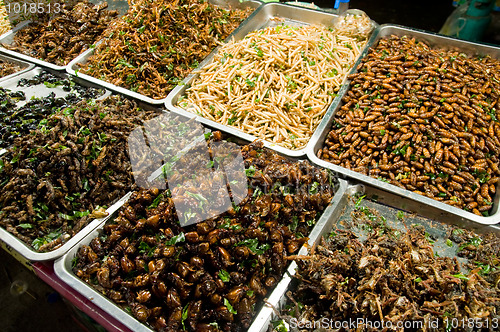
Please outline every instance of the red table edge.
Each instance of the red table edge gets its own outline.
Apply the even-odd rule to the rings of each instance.
[[[46,283],[77,308],[89,316],[108,331],[111,332],[133,332],[113,317],[98,307],[91,301],[70,287],[57,277],[54,271],[53,262],[44,263],[40,262],[34,262],[32,265],[34,271],[37,276]]]

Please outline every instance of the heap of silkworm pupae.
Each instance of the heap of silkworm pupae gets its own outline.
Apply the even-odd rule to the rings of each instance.
[[[152,189],[136,191],[115,217],[103,227],[101,234],[79,249],[74,259],[73,273],[123,308],[131,312],[136,318],[160,331],[244,331],[249,327],[253,316],[262,304],[264,298],[279,281],[290,261],[307,239],[307,235],[331,199],[336,189],[336,183],[327,170],[312,166],[306,161],[290,161],[263,147],[262,141],[241,147],[246,172],[245,185],[246,198],[223,214],[182,228],[169,190]],[[203,197],[186,195],[184,203],[196,205]],[[180,189],[187,193],[189,188],[172,187],[172,192]],[[196,168],[204,170],[206,160]],[[213,181],[213,177],[205,177],[205,182]],[[190,156],[190,160],[196,162],[198,158]],[[215,160],[215,167],[220,167],[219,161]],[[214,133],[214,139],[222,136]]]
[[[333,126],[317,156],[334,164],[371,176],[417,193],[472,212],[478,215],[489,215],[499,178],[500,128],[497,111],[500,92],[500,62],[489,57],[470,57],[461,52],[435,48],[407,36],[399,37],[393,36],[380,40],[359,65],[357,73],[351,75],[351,86],[343,100],[343,104],[334,117]]]

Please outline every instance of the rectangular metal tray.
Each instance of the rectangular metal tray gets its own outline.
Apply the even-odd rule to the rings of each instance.
[[[37,65],[55,70],[61,71],[65,71],[68,65],[61,66],[33,57],[15,51],[9,50],[4,47],[0,46],[0,53],[4,53],[23,60],[33,63]],[[31,23],[31,21],[26,21],[19,23],[16,27],[0,36],[0,43],[11,44],[16,33]],[[128,8],[128,1],[117,0],[117,1],[114,0],[109,2],[107,10],[111,10],[115,9],[119,11],[118,17],[123,15]],[[103,1],[95,0],[88,1],[95,4],[99,4]]]
[[[98,100],[103,99],[112,94],[110,91],[100,86],[75,77],[72,77],[63,72],[59,72],[38,67],[36,67],[30,70],[6,80],[0,81],[0,87],[13,91],[21,91],[25,93],[26,99],[15,104],[20,107],[27,103],[32,97],[37,98],[42,98],[47,96],[54,91],[56,97],[66,97],[71,91],[66,91],[60,86],[48,87],[43,84],[41,84],[25,87],[17,86],[20,79],[31,79],[45,70],[62,79],[68,78],[72,80],[77,84],[87,87],[91,87],[104,90],[104,94],[95,99]]]
[[[409,198],[417,202],[424,204],[425,208],[435,208],[452,215],[458,220],[472,221],[478,223],[491,225],[500,223],[500,215],[498,207],[500,203],[500,194],[495,195],[493,202],[493,207],[489,217],[479,216],[472,213],[415,193],[376,179],[366,175],[349,170],[345,168],[320,159],[316,155],[317,151],[322,147],[323,143],[331,128],[333,116],[343,104],[339,101],[331,111],[320,124],[311,139],[310,143],[307,147],[307,157],[315,164],[332,170],[341,176],[359,181]],[[500,48],[483,44],[469,42],[424,31],[390,24],[385,24],[380,26],[370,41],[370,47],[374,46],[382,38],[392,35],[401,36],[406,35],[428,43],[431,47],[436,46],[453,49],[457,49],[465,53],[473,55],[489,55],[494,58],[500,59]],[[339,95],[341,98],[349,90],[349,81],[343,88]],[[351,74],[357,71],[355,66]],[[500,188],[500,182],[497,186],[497,192]]]
[[[66,66],[61,66],[30,56],[14,51],[8,49],[0,45],[0,53],[6,54],[35,64],[44,67],[49,68],[54,70],[63,71],[66,69]],[[29,25],[31,21],[26,21],[21,23],[11,30],[0,36],[0,44],[4,43],[6,44],[10,44],[13,42],[15,34],[20,30]]]
[[[100,308],[118,320],[132,331],[153,331],[145,325],[141,323],[131,315],[86,283],[74,275],[72,268],[72,260],[76,255],[80,247],[84,245],[88,245],[92,239],[100,235],[100,231],[104,226],[106,222],[102,222],[98,227],[88,234],[75,246],[69,250],[66,254],[55,261],[54,266],[54,270],[57,276],[64,282],[87,298]],[[328,207],[324,211],[311,232],[310,237],[313,238],[317,237],[316,233],[332,218],[332,214],[337,210],[336,206],[344,195],[348,183],[340,179],[338,189]],[[261,324],[256,321],[260,314],[258,314],[252,326]],[[283,282],[279,282],[275,289],[279,289]],[[286,271],[283,278],[287,278]]]
[[[27,103],[32,97],[39,98],[48,96],[51,92],[55,93],[56,97],[66,97],[70,92],[63,90],[59,85],[51,89],[43,84],[36,85],[28,87],[18,87],[17,85],[20,79],[25,78],[30,79],[37,75],[44,70],[48,71],[54,75],[59,77],[62,79],[70,77],[68,75],[62,72],[53,71],[48,69],[43,69],[30,64],[30,68],[18,73],[12,74],[10,78],[3,80],[0,79],[0,87],[13,91],[24,91],[26,98],[24,101],[19,101],[16,105],[20,107]],[[72,80],[77,84],[87,87],[92,87],[102,89],[104,90],[104,94],[95,99],[98,100],[103,99],[111,95],[111,91],[108,90],[96,85],[77,78],[71,77]],[[8,152],[7,147],[0,147],[0,156]],[[0,59],[5,56],[0,55]]]
[[[35,67],[35,65],[27,63],[21,60],[12,59],[13,62],[25,63],[29,66],[21,71],[0,79],[0,87],[14,91],[23,91],[26,95],[26,100],[30,100],[31,97],[45,97],[52,92],[56,93],[56,97],[63,97],[69,93],[61,89],[61,87],[57,86],[53,88],[48,88],[44,84],[30,87],[18,87],[17,82],[22,78],[31,78],[39,74],[43,69],[39,67]],[[111,95],[111,91],[77,78],[71,78],[76,83],[86,87],[91,87],[103,89],[105,91],[103,95],[97,98],[96,100],[103,99]],[[63,78],[69,77],[66,74],[46,69],[47,70],[56,76]],[[4,147],[0,147],[0,156],[7,153],[7,149]],[[10,60],[11,58],[0,54],[0,60],[5,58]],[[16,105],[21,106],[27,102],[25,101],[21,101]]]
[[[90,56],[94,54],[95,49],[91,48],[81,54],[67,65],[66,70],[69,74],[77,76],[83,79],[124,95],[155,105],[164,105],[167,97],[160,99],[155,99],[130,90],[126,88],[115,85],[105,81],[83,73],[78,72],[79,68],[79,64],[85,64]],[[223,8],[235,8],[239,9],[252,8],[258,8],[263,3],[257,0],[209,0],[210,3],[217,5]],[[197,68],[200,68],[205,63],[204,59]],[[227,40],[232,37],[229,35]]]
[[[131,193],[129,193],[107,209],[108,215],[107,217],[99,219],[95,219],[77,233],[60,247],[52,251],[43,253],[37,252],[2,227],[0,227],[0,240],[6,244],[9,252],[13,250],[20,254],[30,261],[48,261],[53,260],[61,256],[78,243],[89,233],[101,224],[108,220],[113,213],[127,200]]]
[[[250,32],[272,26],[283,24],[298,26],[313,24],[328,26],[334,25],[339,15],[322,11],[290,5],[277,3],[266,3],[257,10],[232,33],[231,37],[235,40],[241,40]],[[242,138],[250,142],[259,138],[230,126],[227,126],[200,116],[196,115],[177,106],[177,102],[181,96],[184,96],[187,88],[200,74],[195,71],[183,80],[181,85],[178,86],[170,92],[166,99],[165,104],[168,110],[189,117],[195,117],[197,120],[206,125]],[[290,157],[300,157],[305,155],[307,151],[307,146],[299,150],[294,150],[288,149],[267,141],[263,141],[265,146]],[[201,69],[211,61],[217,52],[217,48],[199,65],[197,69]],[[327,111],[325,115],[331,113],[330,108],[340,102],[340,98],[336,96]],[[360,56],[366,51],[368,43],[363,49]],[[276,18],[284,19],[277,23]]]
[[[132,192],[129,192],[112,205],[106,210],[109,214],[106,218],[96,219],[83,228],[59,248],[53,251],[41,253],[36,251],[2,227],[0,227],[0,240],[6,244],[10,253],[13,249],[16,251],[27,259],[34,262],[39,261],[45,261],[54,260],[60,257],[64,254],[71,248],[82,240],[87,234],[91,232],[102,223],[108,220],[112,214],[120,208],[128,199]],[[160,112],[165,112],[165,109],[158,108],[143,102],[136,100],[138,107],[142,109],[157,110],[161,114]],[[105,94],[96,100],[107,98],[111,93],[109,90],[105,90]],[[9,152],[8,148],[6,149],[0,149],[0,156]],[[94,86],[94,84],[88,82],[82,81],[82,85],[89,86]],[[71,78],[80,84],[80,79]],[[67,74],[57,73],[61,76],[65,76]],[[36,67],[35,70],[40,68]]]
[[[0,82],[4,81],[28,71],[34,68],[35,65],[31,63],[21,60],[17,59],[4,55],[0,54],[0,59],[4,61],[5,62],[16,64],[21,67],[21,70],[6,76],[0,78]]]
[[[346,220],[351,220],[350,214],[355,204],[348,202],[355,194],[366,195],[365,201],[362,205],[376,210],[387,219],[387,225],[402,232],[407,232],[405,225],[422,225],[433,238],[437,238],[432,248],[442,257],[454,257],[459,246],[455,243],[450,247],[446,242],[446,237],[451,226],[456,226],[482,234],[494,232],[500,235],[500,227],[495,225],[483,225],[457,220],[454,216],[433,207],[427,207],[421,203],[396,194],[381,190],[373,186],[355,185],[348,185],[343,195],[331,213],[331,217],[325,222],[317,225],[309,241],[310,246],[319,243],[322,237],[327,236],[335,226],[342,228]],[[295,260],[287,270],[284,277],[269,297],[268,304],[262,309],[254,323],[250,328],[248,332],[267,332],[271,321],[278,319],[276,312],[282,310],[288,301],[286,293],[294,290],[294,284],[297,265]],[[297,255],[308,256],[308,249],[303,246]],[[405,211],[402,223],[397,217],[397,211]],[[466,259],[458,258],[459,263],[463,263]]]

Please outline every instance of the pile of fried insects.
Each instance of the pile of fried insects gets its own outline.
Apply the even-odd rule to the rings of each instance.
[[[241,147],[248,187],[248,196],[223,214],[183,228],[179,223],[170,190],[154,189],[135,191],[116,217],[103,227],[101,235],[79,248],[73,262],[73,272],[79,277],[144,323],[159,331],[245,331],[262,305],[265,297],[281,278],[291,258],[307,240],[307,235],[336,192],[336,184],[328,171],[311,165],[306,161],[291,161],[264,147],[260,141]],[[176,187],[171,190],[183,189],[185,195],[185,204],[196,204],[204,201],[201,195],[189,194],[187,187]],[[214,139],[220,138],[220,133],[214,133]],[[221,167],[216,160],[214,167]],[[194,162],[199,159],[189,157]]]
[[[496,234],[479,235],[464,229],[449,227],[445,246],[458,248],[455,257],[440,257],[434,245],[434,240],[422,225],[405,226],[406,230],[401,232],[387,225],[387,221],[375,208],[361,207],[358,203],[351,215],[353,228],[336,227],[317,246],[312,248],[310,254],[297,261],[296,289],[287,292],[288,304],[280,314],[281,318],[273,322],[269,330],[286,331],[285,322],[298,328],[293,331],[303,331],[325,317],[329,322],[342,322],[364,320],[365,324],[358,325],[356,331],[371,331],[380,330],[365,322],[386,322],[385,326],[393,326],[389,330],[397,330],[398,323],[412,321],[420,324],[416,330],[441,331],[460,330],[468,325],[479,330],[491,330],[499,317],[500,297],[498,286],[500,279],[500,265],[498,258],[500,239]],[[467,262],[461,266],[456,257],[461,257]],[[358,226],[363,232],[354,231]]]

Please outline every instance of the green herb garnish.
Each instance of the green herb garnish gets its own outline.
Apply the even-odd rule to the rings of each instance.
[[[183,232],[181,232],[181,233],[175,236],[174,236],[169,240],[165,242],[165,245],[174,245],[178,243],[185,242],[185,236]]]
[[[224,298],[224,304],[230,313],[235,314],[237,314],[237,312],[226,298]]]
[[[220,270],[218,274],[219,278],[224,282],[228,282],[230,279],[230,274],[225,270]]]

